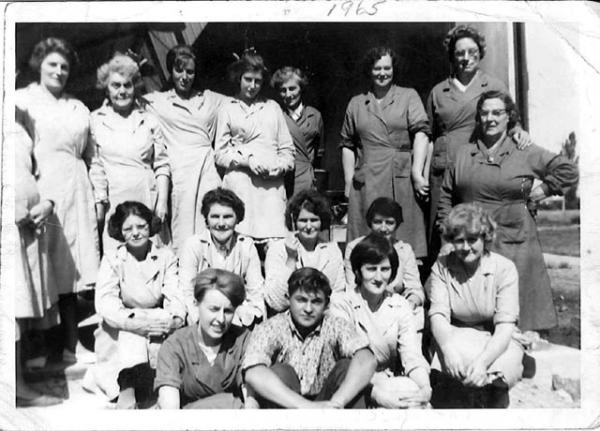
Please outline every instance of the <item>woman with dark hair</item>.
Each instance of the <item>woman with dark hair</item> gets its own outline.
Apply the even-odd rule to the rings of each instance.
[[[141,203],[127,200],[117,206],[108,223],[108,235],[121,243],[118,247],[104,255],[99,270],[95,299],[96,311],[103,321],[95,333],[95,348],[97,362],[84,379],[83,388],[94,391],[94,384],[112,400],[118,396],[117,408],[132,408],[136,402],[136,390],[151,389],[151,368],[155,368],[156,354],[161,343],[167,335],[184,324],[186,314],[184,301],[178,285],[177,258],[168,247],[157,248],[149,238],[157,232],[160,223],[149,209]]]
[[[399,293],[405,297],[414,309],[424,304],[425,296],[421,282],[416,259],[411,246],[403,241],[395,239],[395,233],[403,221],[403,212],[399,204],[391,198],[381,197],[374,200],[367,210],[366,220],[371,232],[375,232],[385,236],[393,245],[399,258],[399,264],[396,277],[388,283],[388,287],[391,291]],[[361,235],[346,246],[344,262],[346,279],[348,289],[355,288],[355,279],[350,257],[354,248],[366,237]]]
[[[238,231],[263,244],[268,240],[274,238],[283,238],[285,234],[284,216],[286,199],[283,179],[285,174],[294,168],[294,146],[281,109],[277,103],[261,96],[263,85],[268,79],[268,73],[262,57],[252,49],[247,49],[242,56],[229,66],[229,78],[238,91],[234,99],[229,102],[219,111],[215,146],[217,165],[224,169],[223,186],[235,192],[245,204],[246,216],[238,227]]]
[[[30,66],[39,76],[39,81],[16,91],[16,110],[17,120],[26,130],[33,143],[33,153],[39,173],[37,184],[41,195],[45,197],[45,205],[53,205],[53,211],[48,217],[46,226],[49,262],[54,274],[59,295],[59,304],[64,340],[62,359],[66,362],[93,362],[93,355],[78,342],[77,321],[77,293],[92,289],[96,279],[99,261],[98,240],[94,199],[87,168],[93,156],[94,147],[88,144],[89,112],[85,105],[64,92],[69,75],[75,65],[76,53],[65,40],[54,38],[47,38],[36,44],[29,62]]]
[[[241,369],[242,358],[249,331],[232,325],[236,309],[245,301],[244,281],[239,276],[223,269],[209,268],[199,273],[194,280],[194,295],[199,318],[197,323],[178,330],[163,343],[158,355],[157,375],[153,386],[158,392],[158,406],[162,409],[239,409],[244,407],[245,393],[242,382]]]
[[[501,91],[490,91],[482,94],[477,103],[477,123],[473,140],[460,146],[457,150],[455,161],[446,171],[441,189],[437,218],[439,226],[455,204],[466,202],[477,202],[486,209],[498,224],[497,236],[491,249],[515,262],[519,273],[520,327],[524,330],[543,330],[557,325],[557,318],[553,303],[550,282],[537,233],[536,224],[531,212],[538,202],[550,195],[561,195],[564,190],[577,183],[578,175],[576,166],[564,157],[534,145],[517,152],[515,141],[510,138],[508,132],[518,122],[518,113],[511,97]],[[536,178],[542,183],[534,187]]]
[[[428,314],[436,347],[432,368],[440,370],[464,387],[475,388],[477,402],[473,405],[457,405],[460,391],[449,394],[442,393],[443,379],[435,378],[433,407],[446,407],[450,404],[459,407],[491,407],[502,408],[508,406],[508,388],[513,386],[522,376],[523,349],[513,336],[518,330],[516,325],[519,320],[519,279],[515,264],[508,259],[491,251],[496,231],[496,224],[488,212],[476,203],[462,203],[453,208],[445,219],[441,227],[443,237],[452,247],[450,253],[440,256],[434,265],[425,287],[431,304]]]
[[[302,70],[288,66],[276,70],[271,79],[271,86],[279,93],[287,126],[293,140],[295,149],[295,167],[293,172],[289,172],[285,177],[285,184],[288,199],[301,190],[315,188],[315,178],[313,166],[320,152],[324,151],[324,127],[321,113],[312,106],[305,106],[302,99],[302,95],[308,85],[308,79]]]
[[[345,292],[336,293],[331,297],[330,314],[344,319],[352,323],[356,330],[368,338],[370,347],[377,360],[377,370],[371,380],[370,404],[374,407],[395,408],[426,407],[432,394],[429,382],[429,367],[422,354],[412,309],[407,300],[388,288],[388,283],[396,277],[399,261],[395,250],[390,241],[384,236],[373,232],[356,245],[352,252],[350,259],[357,286]]]
[[[429,94],[426,106],[431,126],[433,145],[429,174],[425,174],[419,181],[423,184],[422,192],[425,196],[430,191],[429,247],[430,264],[434,263],[440,247],[439,235],[434,225],[438,207],[441,185],[446,168],[453,164],[458,147],[468,142],[475,128],[476,103],[482,93],[493,90],[507,92],[506,84],[480,70],[480,61],[484,58],[487,48],[484,35],[471,26],[459,25],[449,31],[443,42],[451,67],[451,72],[449,77],[436,85]],[[510,129],[509,133],[518,145],[519,151],[531,144],[530,136],[516,124]],[[426,172],[425,161],[421,160],[419,168]]]
[[[158,117],[164,135],[171,172],[172,189],[171,200],[171,223],[173,240],[172,247],[177,253],[187,238],[204,230],[204,220],[200,211],[202,199],[205,193],[220,185],[221,180],[215,166],[213,149],[218,111],[228,98],[220,94],[207,89],[199,90],[195,86],[199,72],[197,58],[191,46],[177,45],[167,52],[166,63],[167,69],[170,74],[170,90],[145,95],[144,99],[148,102],[147,108]]]
[[[365,222],[365,215],[368,207],[375,198],[383,196],[396,200],[402,206],[405,223],[399,227],[397,237],[411,245],[417,257],[427,256],[424,215],[415,193],[420,191],[420,184],[411,180],[413,168],[421,165],[427,154],[429,128],[427,116],[419,96],[414,89],[401,87],[393,83],[398,74],[398,57],[390,47],[376,47],[368,51],[365,57],[363,68],[371,83],[370,90],[352,98],[348,105],[341,133],[342,160],[345,180],[346,195],[349,199],[347,242],[367,233],[368,227]]]
[[[96,199],[96,210],[100,227],[104,224],[105,212],[109,209],[106,218],[110,218],[116,207],[122,202],[135,199],[153,210],[157,217],[164,223],[167,212],[170,173],[164,140],[158,120],[140,105],[137,92],[142,82],[138,64],[130,57],[120,53],[116,53],[109,61],[97,69],[97,87],[106,92],[107,98],[102,106],[91,114],[90,134],[91,142],[96,148],[97,157],[93,159],[90,169],[90,175]],[[118,242],[111,239],[105,230],[102,243],[104,253],[117,246]],[[161,242],[168,242],[168,238],[164,235]]]
[[[263,278],[261,274],[261,266],[257,251],[252,238],[243,235],[236,232],[236,228],[245,216],[245,208],[243,203],[235,193],[228,189],[218,188],[206,193],[203,199],[201,211],[205,219],[207,230],[191,237],[184,244],[180,252],[179,266],[180,270],[180,288],[185,298],[188,311],[188,324],[195,324],[198,320],[198,307],[194,300],[194,279],[198,273],[208,268],[218,268],[232,272],[243,278],[245,284],[246,300],[236,308],[236,314],[233,321],[234,325],[250,326],[264,315],[263,284]]]
[[[343,267],[343,260],[341,251],[336,243],[323,241],[321,237],[323,231],[328,230],[331,222],[331,214],[329,202],[315,190],[308,189],[299,192],[289,202],[285,214],[288,231],[286,238],[270,242],[265,259],[265,283],[264,292],[266,304],[273,310],[279,312],[286,310],[290,304],[287,294],[288,278],[297,268],[310,267],[320,270],[327,277],[333,291],[343,291],[346,285]]]

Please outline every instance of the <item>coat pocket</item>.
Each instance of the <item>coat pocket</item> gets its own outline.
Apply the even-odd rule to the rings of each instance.
[[[412,157],[410,152],[402,152],[396,151],[393,155],[393,173],[394,177],[399,177],[406,178],[410,177],[411,173],[411,157]]]
[[[497,234],[497,240],[501,243],[524,243],[527,237],[527,232],[526,221],[529,216],[525,203],[512,203],[501,207],[494,211],[493,216],[498,225]]]

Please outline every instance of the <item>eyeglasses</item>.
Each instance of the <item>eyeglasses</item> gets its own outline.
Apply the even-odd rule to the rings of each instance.
[[[501,117],[503,115],[507,113],[507,109],[497,109],[493,110],[480,110],[479,112],[479,116],[483,118],[490,116],[490,115],[495,118]]]
[[[472,49],[462,50],[458,50],[454,51],[454,57],[457,58],[461,58],[470,57],[475,58],[479,57],[480,53],[478,48],[470,48]]]

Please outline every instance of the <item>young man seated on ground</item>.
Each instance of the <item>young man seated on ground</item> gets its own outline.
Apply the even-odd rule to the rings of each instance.
[[[248,343],[242,365],[249,394],[256,399],[261,408],[365,408],[364,390],[376,369],[376,360],[369,346],[369,340],[355,331],[351,324],[340,318],[325,315],[331,292],[328,279],[317,269],[305,267],[294,271],[288,280],[288,289],[290,305],[288,310],[269,319],[255,328]]]

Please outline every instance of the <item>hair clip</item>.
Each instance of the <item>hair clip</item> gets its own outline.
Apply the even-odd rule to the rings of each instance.
[[[244,50],[244,54],[251,54],[256,55],[257,53],[257,52],[254,46],[247,48]]]
[[[235,53],[232,53],[232,56],[236,59],[234,60],[238,61],[240,60],[240,56],[237,53],[233,52]]]

